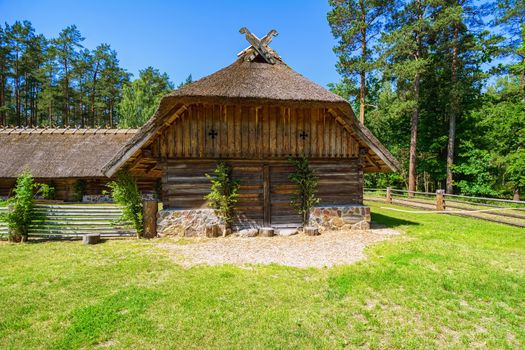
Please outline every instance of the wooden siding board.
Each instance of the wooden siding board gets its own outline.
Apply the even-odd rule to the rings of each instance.
[[[302,139],[304,138],[300,135],[304,136],[305,128],[304,111],[302,108],[298,108],[297,110],[296,108],[297,131],[296,139],[297,141],[297,155],[302,157],[305,153],[305,144],[307,140],[307,138]]]
[[[253,159],[284,159],[305,155],[312,158],[353,158],[357,156],[359,145],[351,134],[343,125],[324,109],[291,108],[276,106],[261,106],[257,107],[241,106],[227,106],[201,104],[190,106],[176,121],[162,132],[151,144],[152,156],[161,159],[174,158],[197,159],[218,159],[222,158]],[[307,135],[304,139],[300,136],[303,132]],[[216,133],[214,138],[210,135]]]
[[[296,187],[288,179],[289,173],[294,170],[288,163],[283,161],[266,164],[255,160],[225,160],[233,167],[232,176],[240,181],[239,199],[236,208],[236,226],[257,225],[297,225],[301,223],[301,218],[290,205],[291,199]],[[181,209],[200,208],[208,207],[204,197],[210,190],[210,183],[205,173],[211,174],[216,164],[215,160],[194,161],[174,160],[166,162],[166,167],[164,171],[166,175],[163,179],[163,192],[164,202],[168,207]],[[318,196],[321,200],[320,205],[342,205],[362,203],[362,169],[357,158],[341,161],[312,161],[311,165],[319,178]]]

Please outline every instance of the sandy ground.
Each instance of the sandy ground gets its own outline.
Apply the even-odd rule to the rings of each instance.
[[[160,247],[167,250],[176,263],[185,267],[189,267],[202,264],[214,265],[229,264],[239,265],[248,264],[276,264],[301,268],[316,267],[327,267],[351,264],[366,258],[364,249],[369,245],[399,234],[399,232],[388,228],[375,228],[367,231],[327,231],[318,236],[306,236],[302,234],[286,237],[277,236],[268,238],[262,237],[243,238],[239,237],[213,238],[187,238],[159,243]]]

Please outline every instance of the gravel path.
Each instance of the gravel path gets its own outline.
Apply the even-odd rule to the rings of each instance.
[[[303,268],[312,267],[320,267],[352,264],[366,257],[363,249],[370,244],[384,240],[400,233],[394,230],[385,228],[377,228],[366,231],[329,231],[313,237],[300,234],[288,237],[281,237],[277,236],[269,238],[259,237],[248,238],[232,237],[210,239],[206,238],[187,238],[178,241],[160,243],[159,246],[167,250],[175,262],[185,267],[189,267],[202,264],[214,265],[229,264],[239,265],[248,264],[276,264]]]

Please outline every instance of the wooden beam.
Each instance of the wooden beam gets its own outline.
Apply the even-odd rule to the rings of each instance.
[[[252,46],[267,62],[271,64],[275,64],[277,62],[276,61],[269,49],[268,46],[263,44],[260,39],[250,32],[246,27],[242,27],[240,30],[240,34],[245,34],[246,39]],[[275,33],[277,33],[276,30]]]
[[[278,32],[274,29],[272,29],[269,33],[264,36],[260,41],[262,45],[268,46],[271,41],[272,41],[273,37],[278,35]],[[238,58],[239,57],[245,54],[250,57],[254,53],[255,49],[250,45],[250,46],[246,48],[237,54]]]
[[[268,164],[264,164],[263,167],[263,206],[264,210],[263,217],[263,223],[266,227],[271,225],[271,211],[270,190],[271,186],[270,185],[270,169]]]
[[[373,160],[372,156],[371,156],[367,154],[366,157],[367,160],[379,170],[381,170],[382,166],[381,168],[380,164]]]
[[[152,163],[146,167],[144,171],[145,173],[146,174],[147,174],[157,166],[157,165],[156,161],[155,163]]]
[[[355,121],[351,121],[353,120],[343,112],[339,110],[339,108],[334,109],[329,107],[328,111],[331,115],[343,121],[346,126],[347,124],[347,130],[352,130],[352,134],[362,143],[372,150],[374,154],[378,156],[391,170],[396,171],[398,170],[398,165],[391,162],[390,160],[379,147],[377,147],[373,141],[364,133],[354,116]],[[379,169],[383,169],[380,166]]]
[[[187,105],[182,105],[169,117],[166,120],[161,126],[157,126],[147,133],[141,136],[142,138],[128,148],[120,159],[109,168],[104,171],[104,174],[108,177],[112,177],[131,157],[136,156],[140,152],[142,147],[148,143],[152,136],[157,135],[161,132],[164,127],[168,126],[176,120],[187,109]]]

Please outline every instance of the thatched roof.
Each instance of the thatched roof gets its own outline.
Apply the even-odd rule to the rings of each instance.
[[[93,177],[103,177],[102,168],[130,139],[137,131],[133,129],[0,129],[0,178],[15,178],[24,170],[30,170],[33,175],[38,178]]]
[[[349,104],[346,100],[322,87],[299,74],[279,59],[275,64],[270,64],[261,59],[246,61],[242,56],[231,65],[165,96],[161,100],[159,107],[154,115],[125,146],[115,156],[103,169],[106,175],[111,176],[131,158],[150,140],[173,121],[188,105],[197,103],[238,104],[262,104],[310,107],[323,107],[335,110],[344,117],[354,130],[356,135],[370,150],[370,156],[377,160],[377,171],[397,171],[399,167],[398,162],[380,142],[363,126],[359,124]]]
[[[301,75],[279,60],[274,65],[259,61],[247,62],[241,57],[231,65],[167,95],[167,100],[171,97],[189,97],[209,99],[217,98],[261,100],[277,102],[346,103],[343,98],[329,91]]]

